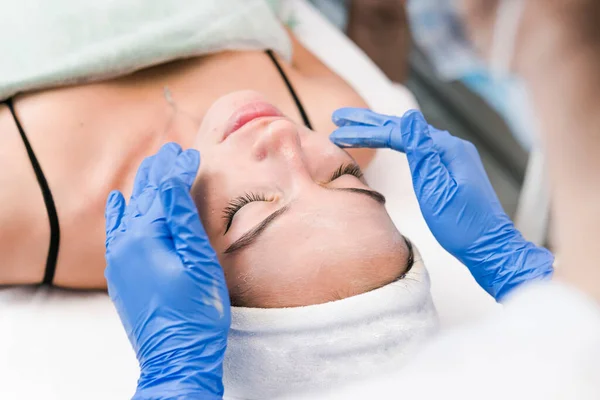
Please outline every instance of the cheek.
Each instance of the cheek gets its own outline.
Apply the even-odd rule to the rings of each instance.
[[[303,139],[302,148],[307,164],[311,173],[315,180],[323,180],[330,177],[333,172],[342,164],[351,162],[352,160],[345,152],[334,145],[326,138],[314,133]]]
[[[330,173],[336,169],[342,164],[354,161],[362,168],[366,168],[372,160],[376,153],[376,149],[347,149],[347,152],[334,145],[327,136],[310,131],[303,139],[303,149],[306,156],[312,166],[312,171],[315,176],[324,170]]]
[[[239,299],[242,294],[248,291],[250,287],[256,286],[255,282],[256,276],[250,269],[237,266],[226,260],[220,258],[220,262],[223,269],[228,289],[232,299]],[[238,305],[236,301],[233,305]]]

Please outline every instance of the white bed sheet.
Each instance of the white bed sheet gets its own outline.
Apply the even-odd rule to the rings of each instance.
[[[80,293],[42,288],[15,288],[0,290],[0,399],[114,399],[129,398],[134,391],[138,374],[137,363],[115,312],[107,296],[102,293]],[[389,213],[401,231],[413,240],[419,248],[431,275],[433,296],[444,327],[454,326],[497,310],[498,306],[475,283],[463,266],[441,249],[424,223],[412,190],[407,162],[403,155],[389,151],[380,151],[366,175],[371,185],[387,196]],[[293,9],[296,23],[295,31],[301,42],[346,80],[361,94],[372,108],[383,113],[400,114],[418,105],[406,88],[392,84],[374,64],[352,43],[304,0],[291,0],[288,6]]]

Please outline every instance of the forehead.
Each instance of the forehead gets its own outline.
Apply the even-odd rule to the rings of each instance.
[[[320,197],[318,201],[299,201],[291,203],[288,211],[272,223],[253,244],[224,259],[225,263],[278,270],[285,273],[303,271],[307,274],[309,270],[346,262],[366,262],[379,258],[393,257],[398,258],[407,257],[405,242],[387,215],[384,208],[373,200],[357,194],[343,193],[332,193],[328,195]]]
[[[234,293],[247,293],[245,303],[257,307],[288,307],[321,303],[351,296],[378,288],[399,278],[405,270],[408,259],[408,249],[403,239],[396,230],[385,229],[385,225],[363,224],[363,218],[339,217],[308,216],[290,214],[287,221],[283,220],[253,246],[222,263],[229,283],[237,288]]]

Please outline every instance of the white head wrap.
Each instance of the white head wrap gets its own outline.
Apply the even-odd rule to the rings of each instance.
[[[421,258],[417,252],[415,265],[404,278],[379,289],[341,300],[323,304],[291,308],[268,309],[232,307],[232,322],[224,367],[225,399],[267,399],[296,397],[317,398],[318,393],[389,372],[390,368],[398,369],[417,346],[438,329],[438,318],[430,293],[430,280]]]

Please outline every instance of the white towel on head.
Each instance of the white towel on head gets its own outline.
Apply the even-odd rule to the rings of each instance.
[[[370,378],[400,367],[423,341],[438,329],[438,317],[431,298],[429,277],[418,253],[415,264],[410,272],[402,279],[373,291],[338,301],[310,306],[278,309],[232,308],[232,322],[224,367],[225,398],[230,399],[317,398],[320,392]]]

